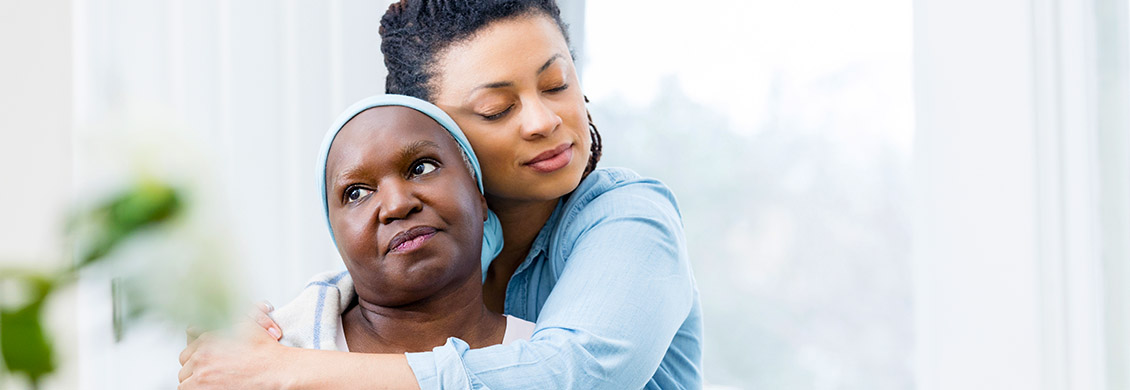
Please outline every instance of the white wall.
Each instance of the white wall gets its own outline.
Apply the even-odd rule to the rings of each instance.
[[[1109,172],[1126,172],[1126,106],[1125,27],[1125,14],[1099,21],[1103,4],[1125,11],[1125,1],[1021,1],[916,0],[915,5],[915,80],[917,112],[915,254],[916,368],[920,389],[1125,389],[1125,314],[1112,309],[1125,307],[1125,236],[1130,232],[1126,210],[1125,189],[1130,177]],[[1101,65],[1099,53],[1121,60],[1122,67]],[[1116,83],[1098,83],[1103,77],[1120,81]]]
[[[1100,189],[1099,203],[1102,210],[1101,235],[1101,251],[1104,262],[1104,277],[1105,299],[1107,376],[1109,389],[1130,389],[1130,299],[1130,238],[1130,179],[1130,126],[1130,63],[1130,2],[1115,0],[1100,0],[1095,2],[1095,9],[1097,33],[1096,42],[1100,49],[1095,54],[1098,67],[1098,95],[1096,107],[1099,133],[1098,155],[1102,185]]]
[[[72,44],[71,3],[65,0],[45,0],[33,2],[9,1],[0,2],[0,47],[4,60],[0,62],[0,191],[0,268],[15,267],[47,268],[64,265],[67,260],[61,238],[64,207],[73,196],[71,189],[72,168],[71,147],[73,96],[72,85]],[[75,322],[73,289],[59,292],[50,302],[47,315],[54,337],[60,369],[44,386],[48,388],[77,388]],[[5,380],[0,377],[0,387],[4,387]],[[10,384],[24,382],[8,379]]]
[[[3,189],[0,193],[0,243],[0,258],[5,261],[33,262],[37,259],[57,257],[63,254],[58,245],[62,206],[69,200],[71,173],[70,137],[72,124],[71,43],[70,5],[68,1],[56,0],[33,3],[17,2],[0,2],[0,45],[6,59],[0,63],[0,130],[3,136],[0,146],[0,173]]]

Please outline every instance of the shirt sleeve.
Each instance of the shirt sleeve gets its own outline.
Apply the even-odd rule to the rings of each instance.
[[[573,240],[558,279],[541,311],[531,340],[470,350],[466,343],[454,338],[431,352],[406,354],[422,389],[546,388],[567,389],[636,389],[644,387],[655,373],[668,348],[695,301],[695,288],[687,255],[681,220],[672,193],[659,182],[645,180],[601,194],[565,220],[563,240]]]

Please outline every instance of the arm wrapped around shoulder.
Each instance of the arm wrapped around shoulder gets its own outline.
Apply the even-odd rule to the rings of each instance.
[[[472,387],[506,388],[611,389],[653,388],[701,388],[702,325],[697,293],[687,253],[682,223],[673,194],[661,183],[627,171],[601,169],[583,183],[564,206],[545,261],[556,281],[539,312],[532,340],[474,350],[461,348],[457,341],[436,349],[436,354],[409,358],[423,388],[465,388],[456,379],[470,380]],[[443,351],[449,364],[441,364],[439,351]]]

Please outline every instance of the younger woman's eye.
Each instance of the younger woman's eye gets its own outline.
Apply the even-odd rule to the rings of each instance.
[[[549,89],[544,92],[548,93],[551,93],[563,91],[567,89],[569,85],[567,84],[561,84],[563,85],[553,88]]]
[[[513,107],[513,105],[511,105],[504,110],[495,114],[487,115],[481,115],[483,118],[489,121],[492,121],[500,119],[508,113]]]
[[[433,162],[427,160],[416,162],[412,167],[411,172],[412,176],[419,176],[427,174],[432,172],[439,167]]]
[[[372,190],[367,189],[359,187],[348,187],[345,192],[345,200],[347,204],[352,203],[361,199],[367,196],[372,193]]]

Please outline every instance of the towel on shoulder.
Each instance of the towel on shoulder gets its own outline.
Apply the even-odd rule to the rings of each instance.
[[[356,296],[353,281],[348,271],[330,271],[315,275],[295,299],[270,313],[271,318],[282,328],[283,337],[280,341],[283,345],[302,348],[347,351],[342,325],[341,316]],[[535,329],[534,323],[507,315],[505,334],[502,344],[509,344],[516,340],[529,340]]]

